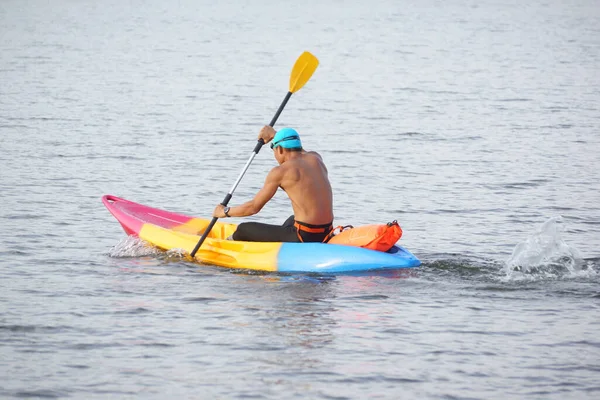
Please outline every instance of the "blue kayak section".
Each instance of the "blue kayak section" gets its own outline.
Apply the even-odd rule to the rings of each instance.
[[[327,273],[336,273],[354,271],[365,271],[381,269],[393,269],[418,267],[420,262],[412,253],[400,246],[394,246],[387,252],[376,251],[358,247],[331,244],[315,243],[283,243],[278,255],[277,264],[279,272],[304,272]]]

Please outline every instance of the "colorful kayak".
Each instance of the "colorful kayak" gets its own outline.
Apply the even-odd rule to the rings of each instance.
[[[197,261],[224,267],[267,271],[333,273],[387,269],[410,268],[420,266],[420,261],[407,250],[399,246],[394,246],[386,252],[344,245],[316,243],[246,242],[226,240],[236,229],[237,224],[217,222],[195,257]],[[102,199],[105,206],[120,223],[127,234],[136,236],[163,250],[180,249],[190,254],[210,221],[149,207],[111,195],[105,195]]]

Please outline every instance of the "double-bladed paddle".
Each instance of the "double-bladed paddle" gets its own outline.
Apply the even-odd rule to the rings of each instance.
[[[291,95],[299,90],[306,84],[313,74],[319,63],[317,58],[309,52],[303,52],[295,63],[291,73],[290,80],[289,90],[279,108],[268,126],[273,127],[291,96]],[[255,157],[259,152],[264,143],[263,139],[259,139],[254,149],[252,154],[246,163],[243,169],[232,187],[221,203],[223,206],[227,206],[235,190]],[[213,218],[210,223],[202,235],[199,241],[191,253],[191,257],[193,258],[218,220],[217,216]]]

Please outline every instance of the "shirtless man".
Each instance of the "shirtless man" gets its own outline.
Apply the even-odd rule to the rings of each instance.
[[[272,225],[254,222],[241,223],[232,236],[232,240],[243,241],[280,242],[323,242],[333,228],[333,197],[326,167],[320,155],[315,152],[308,152],[303,149],[299,135],[294,129],[284,128],[276,132],[271,126],[264,126],[257,137],[267,143],[272,141],[271,148],[279,165],[273,168],[268,174],[262,188],[253,199],[241,205],[233,207],[225,207],[220,204],[214,210],[213,217],[221,218],[228,217],[243,217],[257,214],[274,195],[279,187],[285,191],[291,201],[294,214],[285,221],[283,225]]]

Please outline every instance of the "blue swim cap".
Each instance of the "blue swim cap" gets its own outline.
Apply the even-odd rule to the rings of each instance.
[[[277,147],[281,147],[287,149],[302,149],[302,144],[298,133],[295,129],[289,128],[281,128],[275,135],[271,143],[271,150]]]

